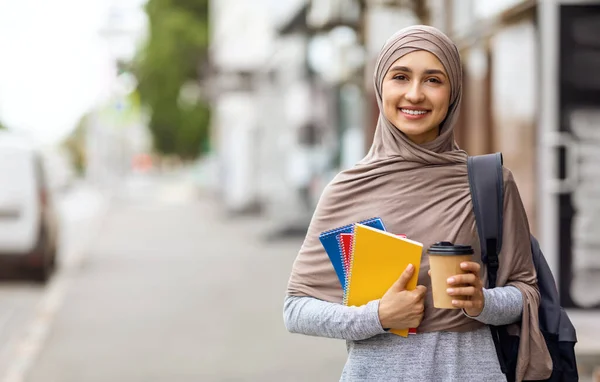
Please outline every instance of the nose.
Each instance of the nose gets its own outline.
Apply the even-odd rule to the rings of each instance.
[[[423,92],[421,88],[421,84],[419,82],[415,81],[411,85],[410,89],[406,93],[405,97],[409,102],[414,103],[419,103],[423,101],[425,97]]]

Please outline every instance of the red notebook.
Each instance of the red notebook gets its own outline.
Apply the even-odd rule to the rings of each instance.
[[[338,237],[340,243],[341,251],[343,255],[343,264],[345,269],[345,273],[348,275],[351,261],[352,249],[353,233],[340,233]],[[409,328],[409,334],[416,334],[416,328]],[[400,234],[396,235],[403,238],[407,238],[406,234]]]
[[[345,270],[346,274],[348,274],[350,265],[352,247],[353,233],[341,233],[339,236],[341,250],[343,255],[343,263]]]

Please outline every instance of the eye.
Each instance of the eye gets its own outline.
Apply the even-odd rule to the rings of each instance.
[[[405,80],[407,79],[405,75],[401,74],[398,74],[393,77],[392,78],[392,79],[397,80]]]
[[[428,82],[437,83],[435,84],[440,84],[442,83],[439,79],[435,78],[431,78],[427,79]]]

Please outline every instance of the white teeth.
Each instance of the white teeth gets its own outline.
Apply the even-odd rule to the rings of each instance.
[[[421,115],[427,113],[427,111],[410,110],[408,109],[399,109],[404,113],[405,113],[413,115]]]

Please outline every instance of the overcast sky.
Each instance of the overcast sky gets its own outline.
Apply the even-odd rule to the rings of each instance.
[[[106,96],[112,77],[110,46],[98,33],[106,23],[111,0],[0,0],[0,121],[12,128],[29,131],[34,138],[42,143],[56,142],[71,130],[82,115]]]

